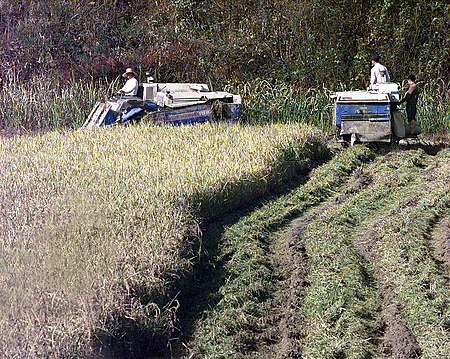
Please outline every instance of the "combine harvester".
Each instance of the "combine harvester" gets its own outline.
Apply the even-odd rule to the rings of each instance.
[[[337,92],[332,95],[334,102],[333,120],[336,127],[338,140],[352,145],[356,142],[382,142],[393,143],[405,138],[409,135],[409,128],[405,123],[404,115],[397,108],[399,101],[399,84],[395,83],[384,83],[373,85],[367,90]]]
[[[237,121],[240,111],[241,97],[224,91],[211,92],[206,84],[192,83],[154,83],[149,76],[146,83],[140,84],[137,97],[125,96],[104,101],[98,102],[89,115],[82,127],[89,128],[131,123],[142,120],[158,124],[172,124],[176,125],[210,121]]]

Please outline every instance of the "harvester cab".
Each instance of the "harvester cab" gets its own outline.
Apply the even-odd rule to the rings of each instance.
[[[138,96],[113,98],[106,101],[98,102],[93,108],[82,127],[87,128],[131,123],[143,119],[158,124],[166,123],[177,124],[189,124],[197,122],[214,121],[236,121],[239,117],[241,101],[241,96],[222,91],[210,91],[207,85],[202,83],[155,83],[151,77],[147,75],[147,81],[139,85]]]
[[[333,119],[339,141],[352,144],[356,142],[394,142],[398,139],[405,137],[406,133],[405,121],[402,113],[398,111],[397,107],[399,103],[399,84],[395,83],[383,83],[370,86],[368,90],[361,90],[337,92],[332,96],[334,100]]]

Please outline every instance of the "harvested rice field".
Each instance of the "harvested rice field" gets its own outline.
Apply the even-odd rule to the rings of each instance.
[[[347,149],[313,171],[305,182],[288,193],[237,219],[218,234],[216,261],[221,265],[217,272],[222,281],[214,289],[184,344],[189,357],[214,358],[444,358],[450,357],[449,256],[450,234],[450,150],[444,149],[428,154],[420,148],[395,148],[373,151],[365,147]]]

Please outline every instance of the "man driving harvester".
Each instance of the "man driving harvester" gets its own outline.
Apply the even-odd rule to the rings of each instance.
[[[136,78],[136,73],[131,69],[133,68],[127,68],[125,72],[126,73],[123,73],[122,77],[127,78],[127,80],[125,84],[117,93],[123,96],[137,96],[138,90],[138,85],[139,87],[138,81]]]

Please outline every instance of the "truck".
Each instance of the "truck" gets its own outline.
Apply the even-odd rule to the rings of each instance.
[[[90,128],[123,124],[128,124],[143,120],[156,124],[172,124],[177,125],[211,121],[225,121],[232,122],[237,121],[240,113],[241,96],[224,91],[210,91],[208,85],[201,83],[155,83],[151,77],[147,77],[147,81],[139,85],[137,96],[121,96],[97,102],[82,125],[83,128]]]
[[[399,98],[399,84],[395,83],[382,83],[380,84],[372,85],[366,90],[358,90],[338,92],[333,93],[332,98],[334,99],[333,116],[333,120],[336,130],[337,137],[340,142],[349,143],[352,145],[356,142],[383,142],[392,143],[406,137],[408,133],[403,114],[398,110]]]

